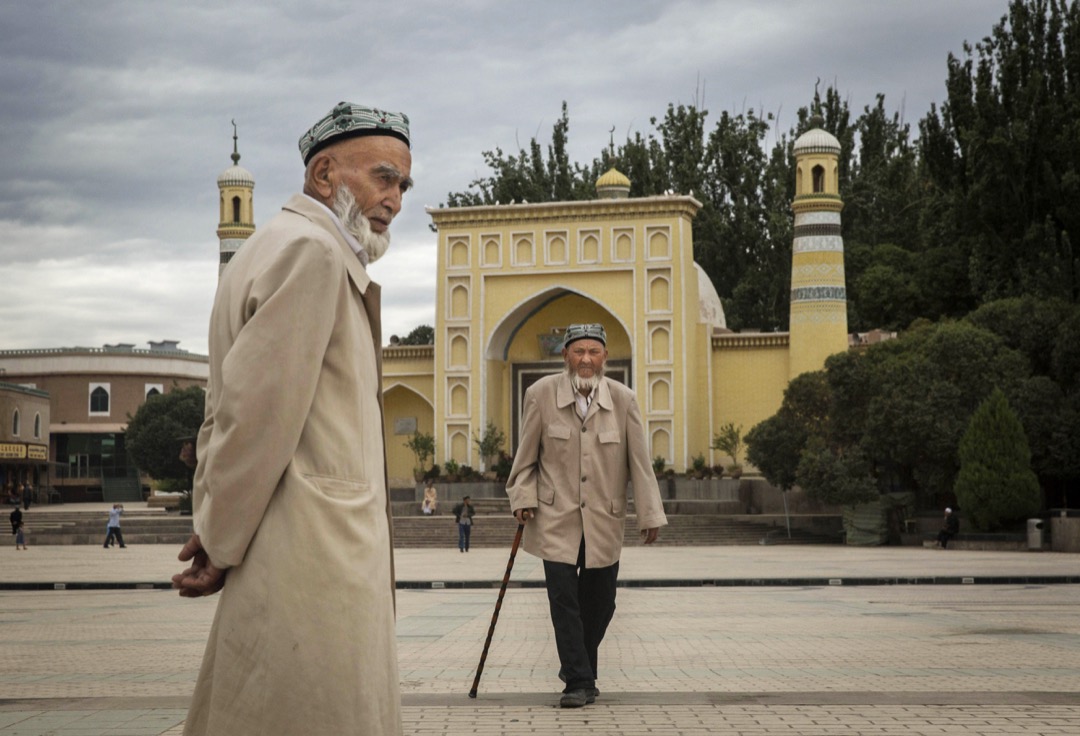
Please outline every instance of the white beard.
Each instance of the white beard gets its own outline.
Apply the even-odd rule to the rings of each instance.
[[[595,370],[593,375],[589,377],[581,377],[568,365],[566,370],[575,391],[588,393],[595,389],[599,384],[604,374],[603,368]]]
[[[368,256],[368,262],[373,263],[384,255],[390,246],[390,232],[376,233],[372,231],[368,218],[364,215],[348,187],[344,185],[339,185],[335,193],[331,208],[341,221],[347,231],[354,236],[361,245]]]

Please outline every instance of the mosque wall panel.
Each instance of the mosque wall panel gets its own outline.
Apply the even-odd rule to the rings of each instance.
[[[672,309],[671,269],[667,268],[649,269],[647,273],[648,287],[646,308],[649,313],[670,313]]]
[[[646,258],[649,260],[670,260],[672,255],[671,244],[671,236],[670,227],[666,226],[654,226],[646,228],[646,237],[647,249]]]
[[[611,260],[614,262],[631,262],[634,258],[634,245],[635,241],[634,236],[635,232],[633,228],[612,228],[612,253]]]
[[[502,266],[502,235],[498,233],[480,234],[480,239],[482,243],[482,260],[481,265],[485,268],[496,268]]]
[[[672,362],[671,324],[669,320],[648,321],[648,335],[647,358],[649,364],[663,364]]]
[[[536,266],[535,240],[535,234],[531,232],[525,233],[518,232],[512,235],[513,249],[513,253],[512,266]]]
[[[600,262],[602,250],[601,233],[600,229],[589,229],[578,231],[578,264],[594,264]]]
[[[569,261],[568,234],[564,229],[560,231],[550,231],[545,233],[545,265],[568,265]]]
[[[448,260],[447,265],[449,269],[468,268],[470,264],[470,236],[466,235],[454,235],[447,238],[447,246]]]

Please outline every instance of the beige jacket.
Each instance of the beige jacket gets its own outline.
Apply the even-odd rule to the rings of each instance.
[[[537,508],[536,516],[526,524],[523,545],[527,552],[545,560],[575,564],[583,533],[586,546],[586,568],[608,567],[620,559],[626,513],[628,481],[632,482],[639,530],[658,527],[667,523],[647,447],[645,432],[633,390],[605,377],[597,388],[584,420],[580,419],[569,377],[563,372],[540,379],[526,391],[521,422],[521,435],[507,486],[513,511],[524,508]]]
[[[380,369],[379,291],[325,212],[311,200],[297,194],[276,217],[247,240],[223,273],[210,322],[210,370],[205,420],[199,435],[195,498],[195,528],[214,565],[228,569],[184,734],[234,736],[273,734],[401,734],[395,630],[390,509],[386,488]]]

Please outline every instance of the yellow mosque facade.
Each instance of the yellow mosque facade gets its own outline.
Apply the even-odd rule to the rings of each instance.
[[[653,456],[678,472],[686,471],[695,456],[704,455],[709,465],[726,464],[730,459],[709,447],[720,428],[729,423],[745,432],[777,411],[790,378],[823,367],[825,358],[848,347],[837,166],[840,147],[834,136],[815,126],[795,142],[796,170],[790,333],[734,333],[727,329],[720,299],[703,270],[693,260],[692,221],[702,204],[689,195],[628,198],[630,182],[614,168],[598,179],[596,200],[427,209],[438,232],[436,314],[433,346],[387,346],[383,352],[385,425],[390,485],[412,485],[415,458],[404,443],[417,431],[435,437],[435,462],[485,467],[475,441],[490,423],[507,435],[507,452],[515,448],[521,403],[525,389],[541,376],[562,370],[561,334],[570,323],[601,322],[608,336],[608,375],[636,390]]]

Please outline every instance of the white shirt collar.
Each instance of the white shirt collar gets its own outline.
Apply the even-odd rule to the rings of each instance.
[[[329,208],[323,203],[304,193],[303,195],[318,206],[322,208],[329,216],[343,238],[363,265],[367,267],[369,261],[369,257],[366,251],[356,238],[345,227],[338,216]]]
[[[586,395],[584,395],[575,389],[574,392],[575,399],[581,416],[584,418],[593,399],[595,388]]]

